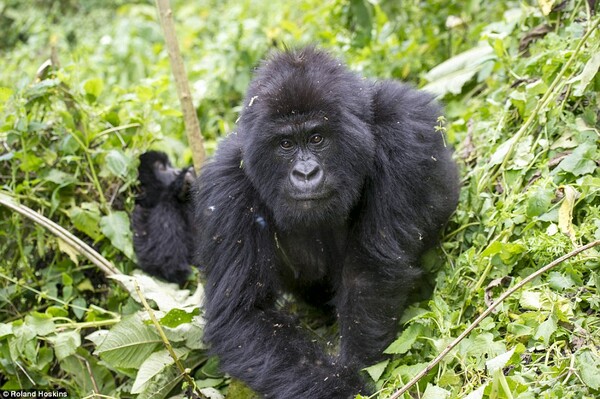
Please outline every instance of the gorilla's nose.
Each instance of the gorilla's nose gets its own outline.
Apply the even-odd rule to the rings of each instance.
[[[310,191],[317,188],[323,180],[323,171],[320,165],[315,160],[308,160],[304,161],[300,161],[293,167],[290,178],[293,185],[302,191]]]

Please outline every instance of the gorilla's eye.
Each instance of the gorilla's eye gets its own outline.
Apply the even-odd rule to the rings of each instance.
[[[323,136],[322,136],[318,134],[315,134],[311,136],[309,140],[311,144],[319,144],[323,142]]]
[[[285,139],[281,141],[280,140],[279,146],[280,144],[280,147],[286,150],[291,150],[289,149],[293,148],[293,143],[291,140]]]

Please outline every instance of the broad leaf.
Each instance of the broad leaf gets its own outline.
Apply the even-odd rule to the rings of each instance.
[[[463,86],[473,78],[482,69],[486,62],[490,62],[496,58],[493,48],[486,43],[462,53],[449,59],[432,69],[424,76],[429,82],[423,89],[432,93],[440,95],[444,95],[448,93],[459,94],[462,90]]]
[[[132,243],[132,235],[128,215],[122,211],[115,211],[106,216],[103,216],[100,221],[100,227],[103,234],[110,239],[111,243],[118,249],[122,251],[129,259],[134,259],[134,253]]]
[[[581,349],[576,356],[576,361],[579,371],[579,375],[584,383],[591,388],[596,390],[600,389],[600,357],[589,349]]]
[[[184,309],[191,312],[201,304],[203,297],[203,288],[200,284],[192,295],[189,290],[185,290],[179,289],[178,285],[173,283],[168,283],[157,280],[139,271],[134,271],[133,276],[123,275],[114,275],[109,277],[121,282],[123,286],[127,289],[135,300],[140,302],[139,296],[136,289],[136,284],[146,299],[154,301],[161,311],[168,312],[173,308]]]
[[[56,357],[58,360],[62,360],[76,352],[77,348],[81,346],[81,337],[78,331],[67,331],[56,334],[56,336],[48,337],[48,340],[53,344]]]
[[[101,356],[102,359],[114,367],[129,368],[139,368],[152,352],[162,345],[162,342],[154,328],[144,323],[139,313],[133,315],[124,319],[113,327],[97,347],[94,353]]]
[[[389,363],[389,360],[386,360],[369,367],[368,367],[364,369],[370,376],[375,382],[378,381],[381,376]]]
[[[403,331],[401,335],[391,344],[385,349],[384,353],[391,354],[403,354],[409,351],[412,346],[422,332],[423,328],[421,324],[415,323],[410,325],[407,329]]]
[[[131,390],[132,393],[138,393],[142,392],[144,386],[148,381],[168,367],[174,364],[174,360],[171,356],[168,350],[165,349],[160,351],[152,353],[143,363],[139,369],[135,381]],[[173,348],[174,352],[178,359],[185,358],[190,351],[188,348]]]
[[[434,385],[430,384],[428,384],[426,389],[422,397],[422,399],[445,399],[449,397],[450,396],[450,392],[444,389]]]

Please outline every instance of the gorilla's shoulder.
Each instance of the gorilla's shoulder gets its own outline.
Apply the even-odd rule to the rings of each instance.
[[[418,121],[436,123],[437,118],[442,114],[442,108],[437,102],[432,94],[415,89],[411,85],[391,80],[374,81],[373,99],[374,115],[375,124],[391,122]]]

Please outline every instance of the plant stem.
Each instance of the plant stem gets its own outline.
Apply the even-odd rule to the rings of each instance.
[[[158,332],[165,347],[169,353],[184,379],[185,379],[199,397],[204,398],[204,397],[197,387],[194,379],[189,374],[181,362],[174,350],[169,340],[156,317],[152,309],[147,302],[138,284],[137,280],[133,279],[134,286],[140,300],[145,309],[148,313],[150,318]]]

